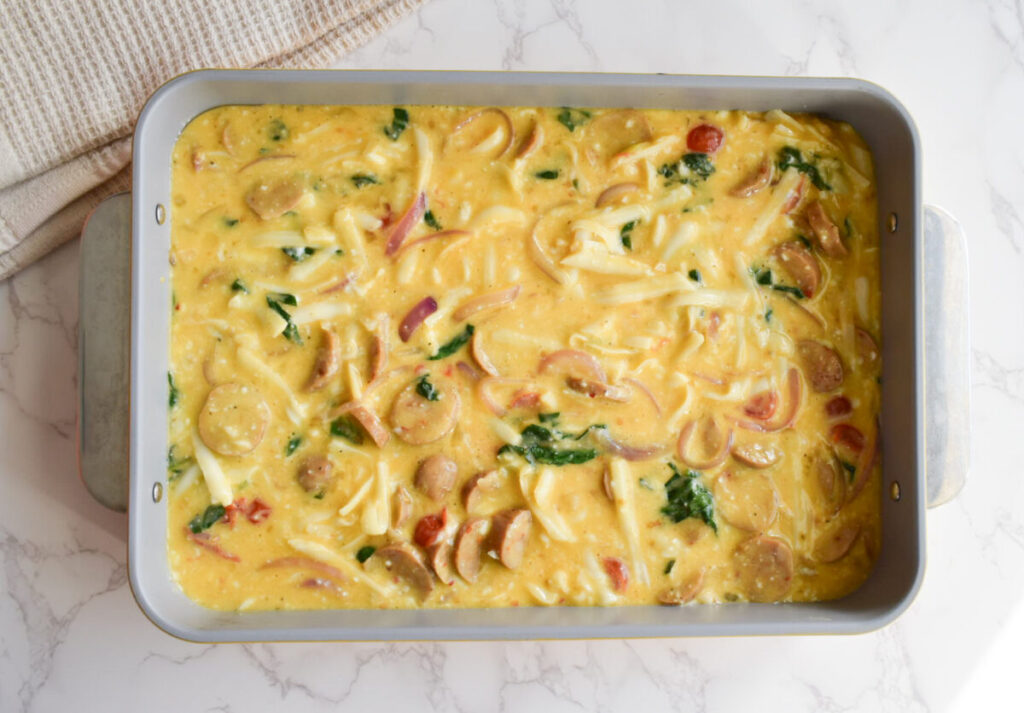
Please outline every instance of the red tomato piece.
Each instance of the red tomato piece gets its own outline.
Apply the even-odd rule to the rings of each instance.
[[[744,412],[750,417],[761,420],[766,420],[771,418],[775,413],[778,403],[778,394],[773,390],[761,392],[752,396],[747,402],[744,407]]]
[[[248,520],[252,523],[257,524],[267,519],[270,515],[272,511],[271,507],[257,497],[249,506],[246,515]]]
[[[614,557],[605,557],[602,562],[605,571],[611,580],[615,591],[622,593],[627,589],[629,581],[629,572],[627,566],[621,559]]]
[[[701,124],[690,130],[687,136],[687,146],[690,151],[709,154],[715,153],[720,147],[724,138],[724,132],[718,127],[708,124]]]
[[[842,395],[834,397],[827,402],[825,406],[826,414],[832,419],[836,419],[845,417],[851,414],[853,410],[852,405],[849,399]]]
[[[438,544],[442,537],[448,518],[447,508],[443,508],[440,513],[433,514],[429,514],[420,519],[415,528],[414,533],[414,542],[424,548]]]

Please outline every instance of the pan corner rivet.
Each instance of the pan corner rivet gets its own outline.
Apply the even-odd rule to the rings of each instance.
[[[890,496],[892,500],[896,502],[900,501],[901,497],[901,489],[900,485],[898,481],[892,481],[890,488]]]
[[[163,225],[166,219],[166,215],[165,208],[163,204],[157,204],[155,211],[155,218],[158,225]]]
[[[898,223],[898,217],[895,212],[891,212],[888,217],[887,222],[887,228],[890,233],[894,233],[897,231]]]
[[[152,493],[153,502],[158,503],[161,501],[163,492],[163,486],[161,482],[158,481],[153,484]]]

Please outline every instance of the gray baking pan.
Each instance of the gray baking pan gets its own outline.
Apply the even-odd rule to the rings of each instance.
[[[153,622],[173,635],[197,641],[565,638],[866,632],[887,624],[909,606],[924,577],[925,507],[955,497],[966,477],[969,455],[967,269],[964,239],[958,224],[942,211],[922,206],[919,143],[913,121],[895,98],[874,84],[847,79],[441,72],[250,71],[211,70],[182,75],[155,92],[142,112],[135,133],[132,196],[116,196],[97,210],[83,232],[82,268],[80,453],[83,477],[92,494],[109,506],[129,511],[129,573],[136,600]],[[680,607],[541,608],[400,611],[214,612],[189,601],[171,579],[165,543],[167,516],[163,493],[167,439],[166,381],[170,316],[169,253],[170,157],[177,135],[194,116],[217,105],[267,103],[328,104],[426,104],[576,106],[810,111],[847,121],[860,131],[874,152],[878,181],[882,271],[883,348],[882,441],[884,470],[883,541],[879,561],[870,579],[855,593],[834,602],[787,604],[733,604]],[[130,355],[130,378],[123,369],[125,355]]]

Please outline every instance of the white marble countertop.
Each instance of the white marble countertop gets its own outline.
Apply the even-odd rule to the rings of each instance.
[[[1024,13],[1018,0],[921,0],[822,4],[793,0],[757,5],[736,0],[695,3],[550,0],[436,0],[337,65],[349,68],[521,69],[773,75],[796,74],[857,76],[881,83],[904,102],[916,119],[923,140],[925,198],[957,215],[968,235],[970,249],[974,460],[969,485],[955,502],[928,513],[928,570],[921,594],[900,621],[878,632],[861,636],[534,643],[194,645],[173,639],[151,625],[135,605],[126,581],[125,518],[93,503],[77,479],[75,454],[77,245],[73,243],[0,285],[0,590],[0,711],[128,710],[167,711],[335,710],[739,710],[744,703],[758,711],[831,711],[1002,710],[1019,706],[1015,677],[1024,653],[1024,437],[1024,130]]]

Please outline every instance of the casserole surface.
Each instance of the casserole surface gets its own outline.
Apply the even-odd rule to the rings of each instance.
[[[169,558],[177,579],[191,597],[216,608],[445,607],[746,600],[816,601],[848,594],[867,576],[881,544],[875,421],[880,408],[878,233],[871,155],[850,125],[783,113],[609,110],[263,106],[218,108],[193,120],[175,146],[171,220],[174,302],[171,381]],[[527,518],[522,564],[504,558],[507,513]],[[482,566],[468,567],[458,548],[474,522],[484,532]],[[437,493],[437,474],[421,474],[426,458],[450,457],[455,476]],[[468,507],[459,492],[480,472],[492,487]]]

